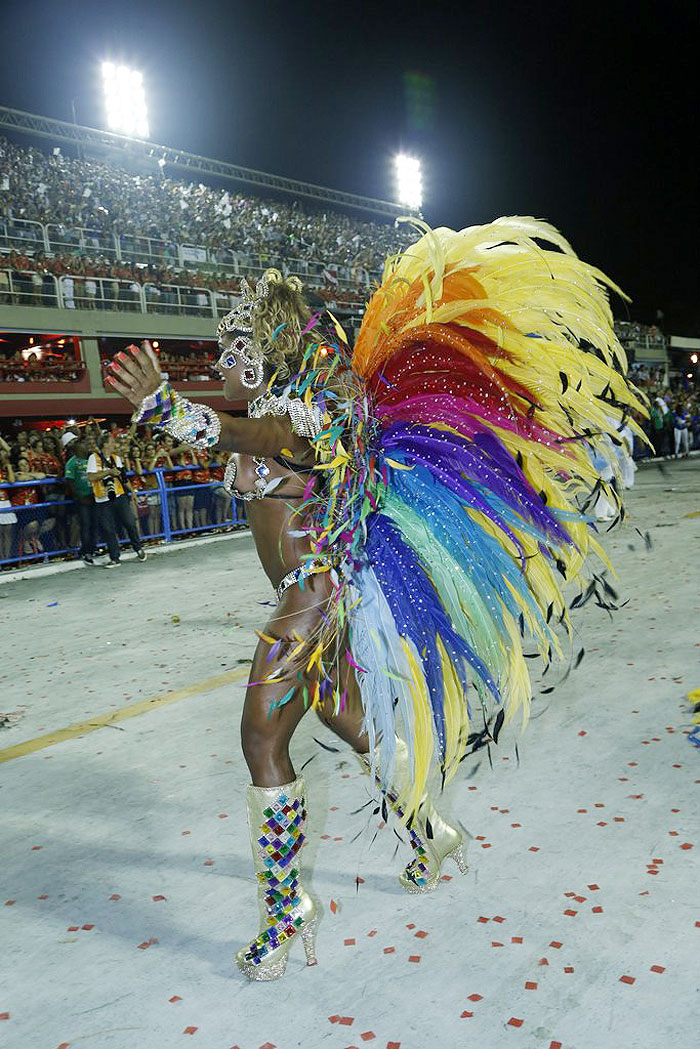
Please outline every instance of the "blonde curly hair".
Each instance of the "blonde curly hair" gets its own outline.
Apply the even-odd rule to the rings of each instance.
[[[255,344],[259,347],[266,365],[276,374],[278,380],[284,381],[297,374],[306,345],[314,339],[313,333],[301,334],[311,318],[311,311],[302,294],[302,282],[295,276],[284,278],[277,269],[268,269],[262,277],[269,282],[268,293],[255,310],[252,323]]]

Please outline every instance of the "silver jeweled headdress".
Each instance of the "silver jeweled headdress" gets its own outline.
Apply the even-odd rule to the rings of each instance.
[[[234,331],[238,333],[230,348],[223,351],[218,362],[222,367],[231,368],[236,365],[236,356],[240,357],[245,364],[253,364],[262,357],[260,352],[255,352],[253,341],[253,315],[268,296],[271,282],[263,277],[257,282],[254,292],[245,278],[241,279],[240,285],[242,300],[237,306],[222,318],[217,328],[217,339],[220,340],[224,334]]]

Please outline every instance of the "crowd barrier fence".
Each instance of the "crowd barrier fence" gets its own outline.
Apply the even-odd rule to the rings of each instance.
[[[197,470],[196,466],[160,467],[143,472],[141,476],[154,476],[156,486],[131,490],[132,505],[142,539],[169,543],[176,539],[212,533],[222,529],[241,528],[246,526],[244,503],[230,497],[218,480],[201,483],[166,484],[165,474],[171,482],[180,474]],[[41,502],[0,507],[0,567],[18,567],[27,563],[48,562],[51,558],[79,556],[80,540],[78,503],[66,497],[62,477],[20,482],[1,482],[0,501],[12,501],[12,493],[28,488],[39,489]],[[96,520],[96,537],[101,546],[107,547]],[[128,538],[118,532],[121,547],[128,543]],[[132,479],[138,474],[127,470],[127,478]]]

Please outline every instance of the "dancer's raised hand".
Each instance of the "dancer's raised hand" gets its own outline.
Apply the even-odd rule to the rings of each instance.
[[[149,341],[143,341],[140,348],[130,344],[124,351],[120,351],[107,366],[112,369],[106,380],[114,390],[120,394],[135,407],[139,406],[144,398],[155,392],[162,382],[160,363]]]

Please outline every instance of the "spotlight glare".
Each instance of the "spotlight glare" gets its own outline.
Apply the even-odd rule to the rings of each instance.
[[[419,159],[402,154],[395,156],[395,166],[398,201],[409,208],[416,210],[420,210],[423,201],[422,192],[422,180],[421,165]]]
[[[68,419],[67,422],[68,425],[75,425],[76,421],[75,419]]]
[[[147,139],[149,135],[148,119],[143,78],[141,73],[105,60],[102,64],[102,75],[108,128],[122,134]]]
[[[690,358],[690,359],[693,364],[697,364],[698,362],[698,355],[695,353],[693,353]]]

